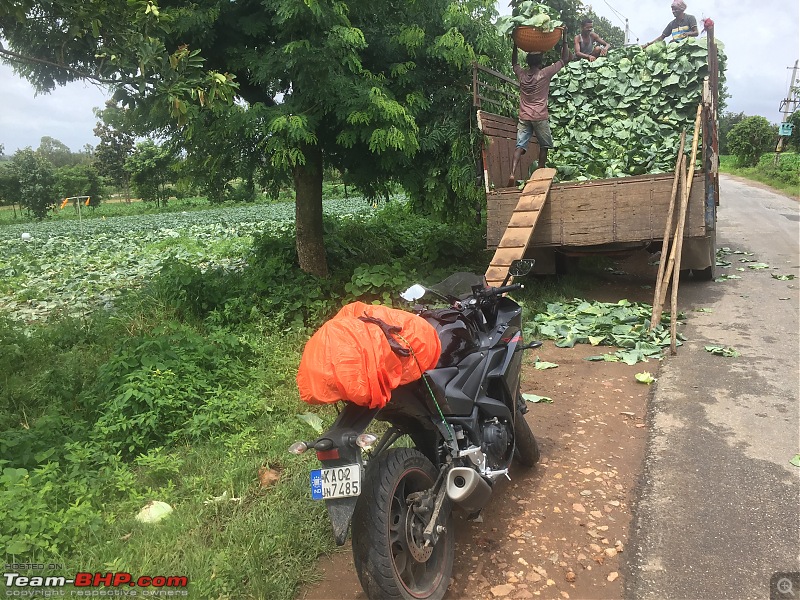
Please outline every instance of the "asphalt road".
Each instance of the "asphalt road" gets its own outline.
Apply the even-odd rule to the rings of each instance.
[[[653,396],[649,415],[650,433],[644,474],[640,486],[630,549],[634,553],[626,580],[626,598],[707,599],[800,598],[800,574],[792,580],[795,586],[770,593],[770,580],[777,571],[800,571],[800,469],[788,463],[800,450],[800,328],[797,317],[800,310],[800,219],[798,201],[722,176],[717,235],[717,246],[749,252],[754,255],[729,254],[730,268],[717,271],[742,277],[722,282],[681,282],[679,304],[688,316],[683,331],[688,339],[675,356],[666,358]],[[705,351],[706,344],[732,347],[742,355],[736,358],[717,356]],[[769,264],[771,269],[752,270],[742,259]],[[775,280],[772,275],[795,275],[792,281]],[[701,306],[714,312],[696,312]]]

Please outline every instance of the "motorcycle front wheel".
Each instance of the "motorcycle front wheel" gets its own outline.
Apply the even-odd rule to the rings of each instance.
[[[540,460],[540,453],[538,444],[531,429],[525,418],[525,415],[518,411],[516,415],[514,427],[515,445],[515,457],[518,463],[527,467],[532,467]]]
[[[352,528],[352,541],[354,564],[364,591],[370,599],[437,600],[442,598],[448,587],[454,559],[454,536],[452,515],[448,514],[444,531],[434,546],[426,546],[422,533],[428,522],[406,500],[411,493],[423,491],[433,486],[438,475],[432,463],[419,451],[407,448],[389,449],[370,461],[365,476],[363,490],[356,505]]]

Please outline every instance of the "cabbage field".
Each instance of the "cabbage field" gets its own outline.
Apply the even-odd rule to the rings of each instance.
[[[10,316],[14,320],[29,323],[44,320],[52,314],[79,316],[98,309],[112,309],[116,297],[126,289],[137,286],[157,272],[166,261],[177,259],[202,267],[239,268],[246,263],[254,234],[282,231],[294,222],[294,202],[217,208],[201,211],[73,220],[58,220],[0,226],[0,315]],[[371,210],[370,204],[360,199],[326,201],[325,213],[339,215],[353,214]]]

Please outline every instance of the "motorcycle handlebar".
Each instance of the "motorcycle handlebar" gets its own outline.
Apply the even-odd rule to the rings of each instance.
[[[525,288],[523,284],[512,284],[510,285],[493,288],[487,288],[486,293],[490,295],[501,295],[510,292]]]

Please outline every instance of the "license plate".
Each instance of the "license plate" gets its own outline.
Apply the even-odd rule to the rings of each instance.
[[[323,469],[312,470],[310,475],[312,499],[319,500],[358,496],[361,490],[361,466],[356,464]]]

